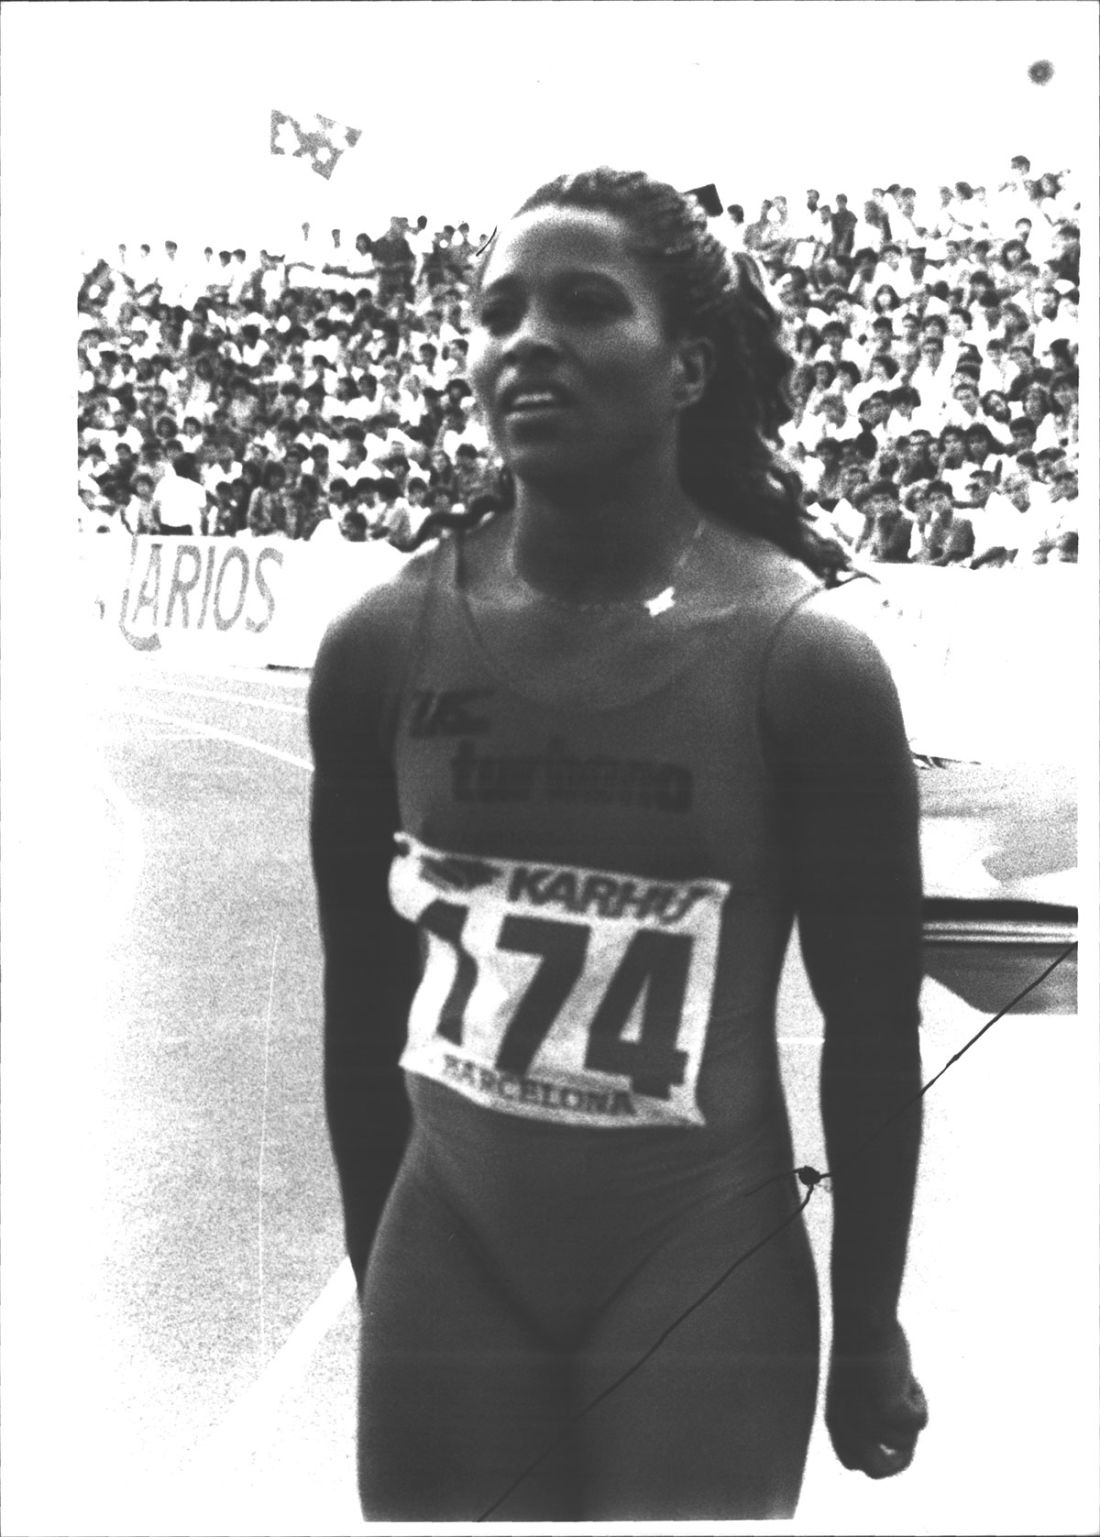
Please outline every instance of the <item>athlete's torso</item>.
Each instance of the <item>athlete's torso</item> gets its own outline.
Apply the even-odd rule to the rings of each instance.
[[[560,1128],[600,1135],[607,1156],[653,1158],[657,1129],[702,1157],[734,1147],[748,1166],[772,1167],[787,1138],[776,1056],[773,1006],[791,923],[780,811],[769,780],[760,733],[760,687],[767,649],[783,619],[817,588],[802,567],[754,542],[755,577],[741,580],[736,601],[701,612],[548,614],[526,655],[507,612],[495,614],[470,598],[464,568],[478,559],[478,540],[503,537],[498,527],[442,543],[433,557],[413,650],[395,708],[393,750],[404,834],[390,881],[395,906],[424,934],[426,967],[412,1011],[404,1060],[417,1117],[446,1120],[449,1143],[475,1147],[483,1136],[561,1150]]]

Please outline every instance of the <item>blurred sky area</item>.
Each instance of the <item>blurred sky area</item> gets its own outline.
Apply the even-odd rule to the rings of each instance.
[[[1014,153],[1030,154],[1035,175],[1095,154],[1097,7],[1047,0],[794,3],[729,0],[725,3],[384,3],[24,4],[4,6],[4,112],[9,159],[30,176],[43,171],[43,206],[61,204],[66,237],[235,244],[278,243],[303,219],[381,234],[390,212],[492,228],[542,179],[595,162],[641,166],[684,187],[714,181],[724,202],[740,201],[752,219],[763,196],[817,186],[828,201],[841,189],[856,197],[873,184],[1001,180]],[[297,114],[320,112],[363,131],[328,183],[302,164],[269,155],[270,108]],[[1048,85],[1033,84],[1027,67],[1040,58],[1055,66]]]

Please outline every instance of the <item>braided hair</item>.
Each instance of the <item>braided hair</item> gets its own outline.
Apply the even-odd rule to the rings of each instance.
[[[706,214],[694,199],[644,174],[602,168],[560,177],[539,188],[521,205],[520,214],[542,207],[579,208],[611,214],[627,226],[630,249],[654,278],[669,332],[706,337],[714,349],[714,369],[703,396],[681,416],[679,471],[685,490],[711,515],[772,541],[830,581],[847,562],[840,548],[816,533],[803,507],[801,479],[777,455],[778,432],[793,414],[788,389],[794,363],[781,342],[781,320],[764,295],[754,261],[741,253],[730,258],[708,227]]]
[[[764,295],[754,261],[741,253],[731,258],[708,228],[706,214],[693,198],[642,173],[602,168],[559,177],[538,188],[518,209],[517,216],[542,208],[570,208],[610,214],[626,225],[629,248],[654,279],[669,334],[705,337],[714,349],[714,369],[702,397],[681,414],[679,473],[685,491],[712,516],[777,544],[831,584],[849,564],[841,546],[817,533],[803,507],[801,478],[778,456],[778,432],[793,414],[787,388],[794,363],[781,342],[781,320]],[[479,281],[492,246],[490,241],[478,272]]]

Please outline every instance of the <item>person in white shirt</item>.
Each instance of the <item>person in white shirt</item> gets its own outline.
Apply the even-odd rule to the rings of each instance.
[[[444,412],[444,429],[439,441],[451,461],[455,459],[459,443],[469,444],[480,453],[490,451],[490,440],[488,432],[476,409],[452,408]]]
[[[869,451],[877,464],[894,449],[894,439],[887,430],[887,423],[891,415],[892,391],[876,388],[859,403],[857,410],[859,429],[858,445],[861,458],[865,458]]]
[[[236,348],[240,363],[250,371],[259,372],[270,357],[270,350],[267,344],[260,336],[259,328],[254,324],[246,324],[242,329]]]
[[[125,410],[120,408],[114,412],[112,429],[101,432],[100,441],[109,459],[117,458],[117,448],[120,443],[126,444],[134,455],[139,454],[145,439]]]
[[[414,368],[424,389],[430,388],[442,391],[445,387],[447,380],[446,371],[438,364],[438,348],[435,343],[430,342],[420,346],[417,351],[418,361]]]
[[[998,185],[996,193],[990,195],[990,207],[995,211],[999,223],[1004,226],[1031,212],[1031,200],[1028,189],[1031,165],[1028,157],[1020,155],[1013,157],[1006,179]]]
[[[377,460],[368,458],[368,451],[364,443],[353,440],[339,456],[338,463],[341,469],[340,477],[346,484],[352,499],[365,485],[373,485],[377,477]]]
[[[978,420],[965,427],[966,459],[972,470],[981,470],[990,473],[994,484],[998,483],[1006,467],[1006,457],[998,452],[998,442],[985,420]]]
[[[966,440],[964,431],[957,425],[944,426],[939,439],[939,456],[938,479],[948,485],[954,498],[958,500],[965,499],[974,467],[966,460]]]
[[[860,436],[861,426],[855,414],[849,414],[846,404],[838,393],[823,398],[818,410],[813,416],[807,415],[804,421],[801,440],[808,449],[815,452],[822,439],[826,438],[839,446]]]
[[[226,285],[229,302],[234,306],[240,303],[245,289],[252,276],[247,264],[247,254],[243,248],[237,248],[232,253],[232,259]]]
[[[426,414],[427,406],[419,377],[415,371],[411,369],[406,372],[399,388],[397,397],[400,422],[403,428],[414,433],[420,428]]]
[[[920,395],[923,407],[942,411],[951,397],[952,371],[944,359],[944,345],[942,337],[936,332],[930,330],[922,339],[920,346],[921,361],[913,372],[910,382]]]
[[[200,421],[193,415],[188,415],[183,418],[179,439],[184,452],[200,456],[203,449],[205,440]]]
[[[200,480],[209,497],[213,497],[219,484],[224,481],[234,483],[241,479],[243,472],[242,463],[237,460],[232,443],[219,443],[213,450],[210,457],[200,473]]]
[[[363,443],[364,454],[371,465],[378,465],[385,459],[396,445],[392,442],[388,423],[382,414],[376,411],[368,418]]]
[[[726,209],[724,217],[717,219],[713,226],[713,232],[729,253],[733,255],[745,252],[745,216],[743,207],[738,204],[729,204]]]
[[[340,519],[344,513],[342,508],[338,517],[332,510],[327,510],[307,537],[310,545],[322,549],[338,549],[343,541]]]
[[[833,393],[836,376],[836,362],[830,357],[816,356],[812,365],[812,384],[804,402],[804,415],[815,416],[818,412],[824,399]]]
[[[1036,355],[1045,361],[1051,358],[1051,345],[1055,340],[1075,340],[1077,327],[1063,311],[1063,293],[1057,291],[1042,295],[1039,301],[1039,314],[1034,331]],[[1067,282],[1059,285],[1067,293],[1073,291]]]
[[[865,400],[878,393],[891,390],[894,379],[898,372],[898,365],[895,359],[886,352],[873,352],[868,359],[866,374],[850,391],[848,397],[848,410],[857,412]]]
[[[354,378],[346,377],[338,380],[334,392],[326,391],[320,413],[323,420],[331,424],[340,418],[346,421],[364,423],[375,412],[372,402],[364,396]]]
[[[363,231],[355,236],[353,248],[347,251],[341,251],[338,257],[334,256],[331,261],[332,273],[325,286],[334,288],[341,295],[352,298],[365,288],[372,289],[376,281],[377,273],[370,237]]]
[[[164,245],[164,252],[157,269],[160,303],[168,308],[178,308],[189,307],[192,296],[192,286],[185,269],[185,264],[179,259],[177,242],[168,239]]]
[[[862,497],[860,493],[869,483],[868,469],[863,464],[848,464],[841,467],[839,477],[839,498],[831,510],[817,509],[819,513],[818,522],[824,524],[827,532],[838,539],[850,552],[867,531],[868,518],[862,509]]]
[[[171,470],[159,481],[154,499],[154,503],[161,526],[166,533],[189,533],[193,535],[205,531],[208,501],[207,493],[200,482],[198,465],[194,455],[179,454],[173,462]]]
[[[790,265],[808,269],[814,264],[820,224],[820,194],[816,188],[808,188],[803,202],[795,204],[789,211],[787,219],[788,236],[791,242],[788,260]],[[727,219],[719,222],[729,228],[730,223],[727,209]],[[727,249],[732,251],[734,246],[727,244]]]
[[[149,322],[144,315],[133,316],[130,322],[131,349],[130,354],[137,361],[151,359],[159,354],[161,341],[160,327],[155,321]]]
[[[946,331],[943,337],[943,353],[945,364],[953,370],[963,348],[968,346],[972,321],[971,312],[960,305],[949,308],[944,318]]]
[[[271,254],[265,247],[260,252],[260,264],[259,287],[265,310],[269,313],[278,305],[286,291],[288,283],[286,262],[279,256]]]
[[[862,214],[855,224],[852,245],[853,251],[871,250],[879,258],[885,246],[890,239],[890,231],[884,211],[878,202],[873,199],[869,199],[864,202]]]
[[[903,258],[901,247],[892,241],[883,246],[881,258],[876,267],[871,282],[872,293],[885,285],[892,288],[902,301],[908,300],[913,293],[915,285],[911,267]]]
[[[822,344],[815,355],[814,361],[830,361],[835,365],[843,359],[856,364],[861,370],[865,360],[865,351],[847,333],[847,328],[839,321],[829,321],[821,328]]]
[[[982,419],[980,408],[978,387],[975,381],[965,373],[956,373],[953,381],[951,401],[946,408],[944,419],[944,426],[957,427],[964,431],[971,425],[980,423]]]
[[[1031,479],[1026,473],[1009,474],[1004,481],[1001,493],[994,492],[987,503],[986,512],[1001,520],[994,528],[1004,542],[1003,546],[1017,565],[1033,564],[1037,554],[1045,554],[1059,520],[1046,487]],[[988,541],[989,533],[983,526],[983,535]]]
[[[1050,412],[1050,395],[1044,386],[1036,382],[1028,385],[1024,393],[1023,402],[1023,414],[1030,420],[1035,430],[1032,448],[1035,453],[1059,446],[1058,427]]]
[[[109,378],[108,387],[114,394],[124,387],[133,388],[137,382],[136,364],[129,351],[124,350],[119,354],[117,362]],[[122,338],[123,348],[127,343],[129,338]]]
[[[970,564],[973,569],[996,568],[1011,563],[1019,538],[1019,513],[1007,496],[995,490],[992,477],[987,471],[975,469],[972,473],[967,494],[967,514],[974,530],[975,544]]]
[[[415,258],[415,266],[413,274],[414,285],[419,287],[424,279],[425,262],[432,252],[436,236],[429,228],[427,216],[422,214],[417,217],[415,226],[406,227],[405,238]]]

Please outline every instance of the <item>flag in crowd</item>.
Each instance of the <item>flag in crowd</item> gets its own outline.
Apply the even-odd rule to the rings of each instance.
[[[297,118],[273,108],[270,115],[270,148],[273,155],[307,159],[313,171],[328,181],[344,151],[354,148],[361,136],[361,130],[345,126],[318,114]]]

